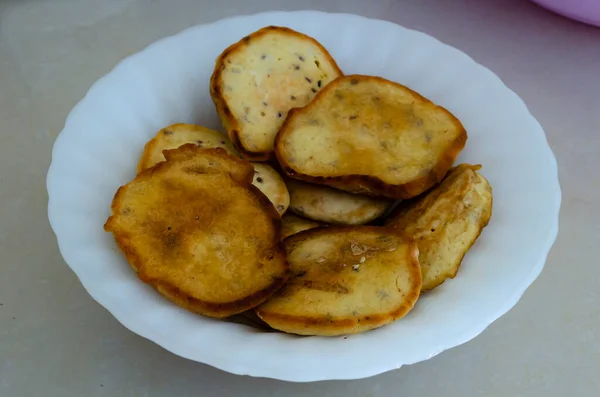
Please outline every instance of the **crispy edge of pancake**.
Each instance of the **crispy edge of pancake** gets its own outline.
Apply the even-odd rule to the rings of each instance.
[[[235,182],[246,184],[252,184],[254,173],[254,166],[249,162],[229,153],[224,148],[202,148],[192,143],[182,145],[178,148],[174,149],[162,150],[167,161],[159,163],[143,172],[153,169],[161,164],[168,162],[182,162],[193,159],[199,155],[205,157],[212,157],[213,164],[210,162],[196,171],[199,173],[211,173],[226,172]],[[219,164],[213,161],[220,161],[222,167],[226,162],[230,162],[235,165],[230,168],[218,168]],[[257,187],[256,190],[260,192]]]
[[[286,238],[284,244],[287,252],[303,241],[314,236],[331,233],[343,233],[351,231],[360,231],[391,235],[410,245],[408,261],[413,284],[409,293],[405,295],[406,300],[394,310],[384,314],[371,314],[363,316],[336,320],[324,316],[320,318],[267,312],[261,309],[261,305],[254,308],[257,316],[271,327],[285,332],[300,335],[334,336],[354,334],[372,330],[399,320],[412,310],[420,295],[422,279],[420,266],[418,260],[419,249],[415,241],[401,232],[392,228],[375,226],[333,226],[324,228],[316,228],[303,231]],[[293,265],[290,263],[290,269],[293,274]]]
[[[144,170],[133,179],[152,177],[156,173],[160,173],[164,168],[171,167],[173,162],[181,161],[185,162],[199,153],[233,161],[240,167],[239,173],[233,173],[217,170],[217,172],[229,175],[230,179],[239,185],[248,189],[257,197],[261,208],[265,211],[273,223],[275,233],[275,237],[272,248],[276,250],[275,254],[283,264],[284,270],[281,277],[272,278],[272,282],[268,286],[245,297],[234,301],[222,303],[207,302],[187,295],[176,286],[161,280],[150,279],[144,275],[143,265],[134,244],[131,244],[131,233],[115,230],[114,223],[126,190],[131,182],[118,188],[111,204],[111,213],[104,226],[104,230],[113,234],[115,242],[124,255],[129,265],[135,272],[140,280],[152,286],[162,295],[179,306],[192,312],[215,318],[223,318],[249,310],[264,302],[285,284],[291,273],[285,254],[285,250],[281,236],[281,219],[277,211],[266,196],[251,183],[254,173],[252,164],[228,153],[224,148],[205,149],[192,144],[187,144],[178,148],[164,151],[166,161]],[[208,174],[216,172],[206,172]]]
[[[464,257],[480,236],[484,228],[488,225],[492,215],[493,197],[491,186],[485,177],[477,172],[481,167],[480,165],[461,164],[452,168],[443,182],[439,185],[418,197],[401,203],[386,220],[385,226],[395,228],[402,232],[409,224],[417,221],[438,199],[452,187],[452,183],[458,181],[462,173],[471,171],[477,180],[472,183],[468,183],[458,197],[461,201],[470,194],[479,194],[482,200],[486,206],[482,209],[475,235],[467,243],[453,261],[446,266],[446,271],[431,279],[424,273],[422,292],[427,292],[443,284],[445,280],[454,278],[457,274]],[[427,242],[419,244],[419,239],[416,239],[422,255],[429,246],[436,243]],[[487,195],[483,196],[477,189],[478,184],[482,185]],[[452,219],[456,222],[461,222],[466,220],[460,219]],[[443,186],[446,180],[450,186]]]
[[[363,75],[348,75],[339,77],[328,84],[320,91],[316,95],[310,103],[304,107],[291,109],[287,117],[275,138],[274,151],[284,173],[289,177],[317,184],[327,185],[356,194],[364,194],[376,197],[381,196],[396,199],[407,199],[415,197],[441,182],[465,145],[468,137],[467,133],[463,125],[452,113],[407,87],[380,77]],[[347,175],[339,176],[309,175],[294,169],[286,159],[283,141],[289,133],[294,118],[302,112],[309,112],[314,106],[318,106],[321,98],[337,88],[338,84],[347,79],[355,79],[359,81],[373,80],[380,83],[392,85],[402,90],[406,90],[423,102],[432,104],[437,108],[449,114],[453,119],[460,133],[451,146],[440,157],[439,161],[428,174],[406,183],[398,185],[387,183],[375,176],[367,175]]]
[[[219,56],[216,61],[214,70],[210,80],[210,89],[211,97],[223,124],[234,146],[241,154],[245,158],[255,161],[268,161],[274,158],[274,152],[254,152],[246,149],[243,145],[239,135],[240,126],[228,106],[222,94],[223,90],[222,78],[221,74],[225,64],[225,59],[232,53],[238,51],[242,51],[252,40],[273,32],[294,36],[303,39],[308,40],[322,51],[326,55],[327,61],[338,71],[339,75],[343,75],[343,73],[327,49],[315,39],[309,36],[289,28],[276,26],[266,26],[252,33],[226,48]]]
[[[253,184],[261,190],[269,199],[274,198],[273,204],[281,215],[285,213],[289,207],[290,199],[287,187],[279,172],[277,172],[273,166],[267,163],[252,163],[254,167],[254,180]],[[222,148],[229,154],[239,157],[228,137],[214,130],[211,130],[201,126],[191,124],[177,123],[164,128],[159,131],[156,136],[146,143],[145,147],[138,166],[138,174],[144,170],[158,164],[152,163],[152,159],[162,142],[166,130],[177,128],[189,128],[194,129],[200,134],[209,134],[224,140],[220,142],[222,146],[207,146],[195,145],[201,148],[208,149]],[[271,187],[270,190],[266,185],[261,185],[258,181],[259,173]],[[192,142],[183,143],[179,146],[195,144]],[[163,156],[164,158],[164,151],[174,149],[162,149]],[[269,189],[270,194],[265,193]]]
[[[222,146],[231,148],[231,150],[224,149],[231,154],[236,154],[233,149],[233,146],[226,135],[214,130],[198,125],[183,123],[175,123],[161,129],[153,138],[146,142],[139,162],[137,166],[137,172],[138,174],[144,170],[157,164],[152,162],[152,158],[156,151],[157,146],[161,143],[167,131],[174,129],[184,128],[188,128],[196,130],[195,132],[206,134],[218,134],[227,140]],[[162,149],[165,150],[172,150],[170,149]],[[194,142],[187,142],[190,144]]]

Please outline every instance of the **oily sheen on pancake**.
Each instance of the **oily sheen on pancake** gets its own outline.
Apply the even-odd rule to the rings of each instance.
[[[411,310],[418,298],[421,286],[421,275],[418,259],[418,248],[414,242],[392,229],[382,227],[362,226],[347,227],[338,226],[312,229],[293,235],[285,240],[286,251],[293,276],[285,286],[269,300],[255,309],[258,316],[273,328],[294,334],[330,336],[362,332],[388,324],[402,317]]]
[[[242,312],[262,303],[285,283],[289,270],[281,242],[280,217],[267,198],[252,184],[253,168],[250,163],[228,154],[224,149],[203,149],[191,144],[164,152],[166,161],[142,172],[131,182],[121,187],[116,194],[111,207],[112,214],[105,225],[105,230],[113,233],[116,242],[141,280],[155,287],[161,294],[186,309],[212,317],[223,317]]]

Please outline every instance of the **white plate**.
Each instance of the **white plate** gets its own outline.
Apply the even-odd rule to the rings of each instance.
[[[363,378],[430,358],[442,351],[468,341],[511,308],[539,274],[557,234],[561,195],[557,174],[557,166],[542,129],[521,100],[492,73],[461,52],[426,35],[391,23],[351,15],[314,12],[276,13],[231,18],[208,25],[194,27],[157,42],[120,63],[109,74],[97,81],[68,117],[64,128],[55,143],[47,179],[50,222],[57,236],[61,253],[89,293],[126,327],[181,356],[234,373],[296,381]],[[179,309],[137,279],[103,227],[115,190],[133,178],[144,143],[161,128],[174,122],[190,122],[218,128],[220,124],[209,95],[209,78],[217,55],[227,46],[255,30],[270,24],[287,26],[315,37],[329,50],[344,72],[379,75],[410,87],[453,112],[465,125],[470,137],[459,161],[484,164],[482,171],[494,188],[494,213],[490,223],[465,259],[457,277],[422,297],[409,315],[393,324],[374,331],[345,338],[302,337],[263,331],[243,325],[205,318]]]

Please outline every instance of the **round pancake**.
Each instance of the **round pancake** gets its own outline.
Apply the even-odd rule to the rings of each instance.
[[[290,207],[293,212],[304,217],[314,220],[333,224],[352,225],[366,224],[382,215],[391,206],[393,202],[387,199],[356,195],[325,186],[288,179],[287,185],[290,196]]]
[[[163,150],[174,149],[189,143],[193,143],[200,147],[207,148],[212,148],[221,147],[231,154],[237,154],[230,141],[226,135],[210,129],[201,126],[190,124],[178,123],[166,127],[159,131],[153,139],[146,143],[144,150],[137,169],[138,173],[155,165],[160,162],[165,161]]]
[[[285,27],[268,26],[246,36],[223,51],[216,61],[210,84],[210,93],[222,122],[236,148],[248,159],[256,161],[265,161],[273,158],[273,142],[290,109],[306,105],[324,87],[342,73],[335,61],[323,46],[313,38]]]
[[[300,217],[288,212],[282,218],[282,238],[286,239],[285,238],[303,231],[319,227],[327,226],[327,224],[323,223]]]
[[[280,215],[283,215],[288,209],[290,202],[290,198],[287,187],[282,177],[270,165],[262,163],[253,163],[254,169],[254,173],[253,184],[267,196]]]
[[[490,219],[492,211],[492,192],[488,181],[476,171],[481,167],[465,164],[452,168],[441,184],[419,197],[411,200],[403,201],[386,221],[386,225],[394,228],[415,239],[420,249],[419,259],[423,277],[422,291],[430,290],[443,283],[446,279],[455,277],[464,256],[474,243]]]
[[[328,336],[357,333],[379,327],[399,319],[411,310],[418,298],[421,286],[421,277],[416,244],[392,229],[372,226],[346,227],[335,226],[308,230],[289,237],[284,241],[289,263],[293,276],[285,286],[266,302],[255,309],[258,316],[273,328],[286,332],[304,335],[319,335]]]
[[[155,137],[146,144],[140,161],[138,165],[138,173],[165,160],[163,152],[165,150],[177,148],[185,144],[191,143],[203,148],[214,148],[221,147],[231,154],[239,156],[227,136],[216,131],[197,125],[179,123],[160,130]],[[255,170],[253,184],[266,195],[281,215],[287,211],[290,199],[285,183],[279,174],[270,165],[259,163],[253,163]]]
[[[285,283],[289,271],[281,239],[280,216],[265,196],[251,184],[253,169],[251,164],[227,153],[224,149],[203,149],[189,144],[177,149],[165,151],[166,161],[138,174],[135,179],[118,190],[111,205],[112,214],[105,224],[105,230],[113,233],[116,242],[141,280],[155,287],[161,294],[186,309],[211,317],[224,317],[245,311],[263,302]]]

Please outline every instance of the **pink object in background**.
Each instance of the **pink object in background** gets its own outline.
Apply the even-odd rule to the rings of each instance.
[[[531,0],[534,2],[554,12],[569,18],[593,25],[600,26],[600,0]]]

